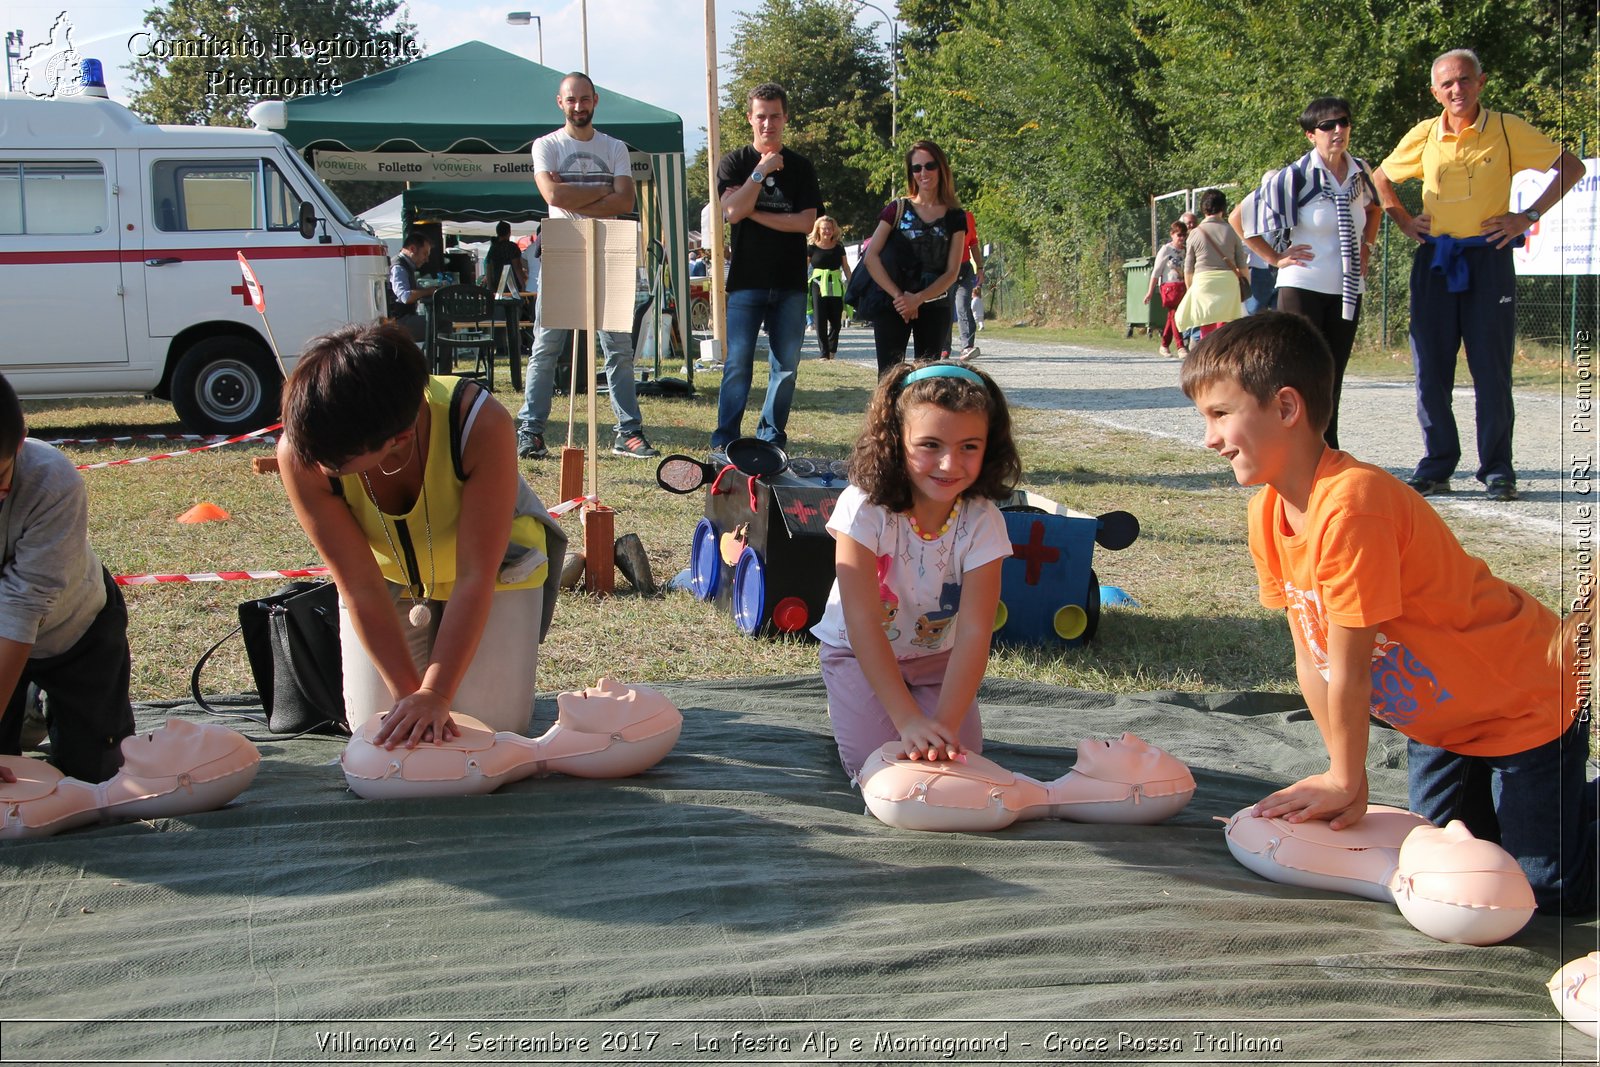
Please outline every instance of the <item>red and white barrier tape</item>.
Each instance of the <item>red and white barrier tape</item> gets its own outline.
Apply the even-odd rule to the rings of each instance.
[[[78,465],[76,469],[82,471],[118,466],[145,463],[197,453],[236,443],[257,439],[281,429],[281,422],[249,433],[229,438],[209,444],[169,453],[89,464]]]
[[[308,578],[325,577],[329,575],[329,568],[324,565],[297,569],[229,571],[221,572],[205,572],[185,574],[148,574],[115,576],[116,584],[124,586],[232,581],[277,578]]]
[[[139,434],[132,435],[98,438],[61,438],[44,440],[43,443],[56,447],[110,444],[124,444],[147,441],[196,441],[212,443],[224,442],[227,438],[223,435],[171,434]],[[275,443],[275,437],[266,437],[261,439],[263,443]]]
[[[584,502],[593,502],[598,503],[598,497],[592,496],[578,496],[549,508],[548,512],[553,517],[560,517]]]

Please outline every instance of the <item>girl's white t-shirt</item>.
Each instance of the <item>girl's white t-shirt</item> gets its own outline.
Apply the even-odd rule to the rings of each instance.
[[[897,659],[927,656],[947,650],[953,642],[959,610],[964,573],[1013,554],[1003,516],[994,502],[985,498],[964,498],[949,529],[934,541],[924,541],[913,529],[907,517],[871,503],[863,491],[852,484],[841,492],[826,528],[836,537],[844,533],[865,546],[878,558],[878,591],[884,629]],[[831,590],[822,619],[810,630],[822,643],[838,647],[851,647],[837,579]]]

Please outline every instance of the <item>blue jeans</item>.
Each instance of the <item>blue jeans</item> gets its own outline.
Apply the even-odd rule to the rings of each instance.
[[[742,435],[740,426],[750,391],[756,336],[765,324],[769,345],[769,385],[754,437],[784,446],[787,440],[786,428],[805,329],[806,294],[803,290],[745,289],[730,292],[727,297],[727,354],[718,399],[718,423],[712,437],[711,448],[720,450]]]
[[[519,443],[527,444],[535,435],[543,435],[550,411],[556,366],[571,330],[542,327],[542,301],[535,309],[536,337],[527,367],[524,403],[517,413]],[[598,344],[605,357],[605,366],[610,401],[616,422],[615,431],[619,439],[643,432],[642,419],[637,399],[634,375],[634,356],[631,337],[627,333],[598,331]],[[574,360],[581,367],[587,363],[587,355],[574,351]]]
[[[1497,842],[1520,863],[1531,884],[1539,911],[1577,917],[1596,911],[1595,790],[1586,780],[1588,718],[1583,716],[1558,739],[1524,752],[1506,756],[1465,756],[1408,740],[1409,803],[1411,810],[1440,826],[1459,818],[1477,838]]]
[[[1248,268],[1250,278],[1251,294],[1244,302],[1244,313],[1248,316],[1263,310],[1277,309],[1278,301],[1276,288],[1278,271],[1276,267],[1256,267],[1252,266]]]
[[[1453,412],[1453,392],[1458,353],[1463,346],[1475,391],[1478,462],[1477,478],[1486,482],[1492,476],[1516,477],[1511,455],[1515,414],[1512,392],[1512,364],[1515,345],[1515,304],[1516,282],[1512,249],[1469,248],[1462,251],[1470,270],[1470,289],[1461,293],[1450,293],[1445,275],[1431,269],[1434,245],[1424,244],[1417,248],[1410,277],[1410,338],[1415,374],[1418,416],[1422,428],[1425,454],[1416,467],[1415,475],[1435,481],[1449,480],[1461,458],[1461,444]]]
[[[976,273],[968,262],[963,264],[952,291],[954,295],[953,308],[956,323],[959,327],[960,345],[963,352],[975,346],[976,336],[976,323],[972,307],[972,296],[977,283]]]

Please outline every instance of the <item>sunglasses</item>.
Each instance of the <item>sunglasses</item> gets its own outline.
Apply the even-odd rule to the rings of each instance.
[[[907,166],[910,173],[915,174],[921,173],[925,170],[931,172],[937,172],[939,168],[937,163],[933,162],[927,163],[912,163]]]
[[[1338,128],[1348,128],[1351,124],[1351,119],[1347,116],[1337,118],[1324,120],[1315,124],[1315,129],[1324,132],[1331,132]]]

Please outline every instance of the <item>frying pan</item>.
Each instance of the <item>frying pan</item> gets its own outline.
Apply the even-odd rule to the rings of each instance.
[[[658,464],[656,478],[659,486],[671,493],[682,495],[691,493],[714,480],[718,472],[717,468],[688,455],[673,454],[664,457]]]

